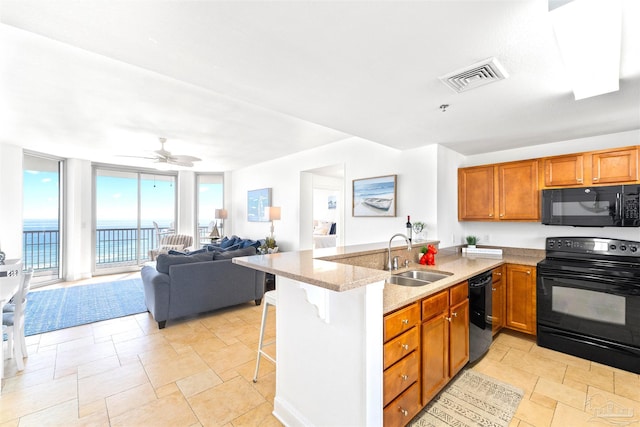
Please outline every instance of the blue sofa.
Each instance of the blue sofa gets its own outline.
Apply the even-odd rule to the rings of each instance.
[[[234,264],[231,259],[237,256],[247,256],[256,254],[256,250],[252,245],[245,248],[229,251],[220,251],[202,250],[189,254],[164,254],[158,255],[155,266],[147,265],[142,268],[141,275],[143,281],[146,307],[162,330],[168,320],[205,312],[254,300],[256,305],[260,305],[264,293],[265,273]]]

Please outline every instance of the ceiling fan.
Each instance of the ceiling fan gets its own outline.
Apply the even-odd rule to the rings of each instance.
[[[159,140],[161,144],[161,148],[154,151],[155,155],[153,157],[137,156],[122,156],[125,157],[131,157],[147,159],[153,160],[155,163],[180,166],[187,167],[192,167],[194,166],[193,162],[201,161],[201,159],[193,156],[183,155],[173,155],[170,151],[165,150],[164,145],[166,141],[166,138],[160,136]]]

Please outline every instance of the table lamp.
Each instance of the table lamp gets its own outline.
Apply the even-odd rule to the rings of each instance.
[[[273,221],[276,220],[280,220],[281,218],[281,209],[282,208],[278,207],[268,206],[270,207],[265,207],[265,217],[269,220],[271,221],[271,230],[270,228],[271,234],[270,236],[273,240],[274,236],[274,225]]]

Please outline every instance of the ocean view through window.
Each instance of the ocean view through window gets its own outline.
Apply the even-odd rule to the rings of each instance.
[[[59,227],[61,217],[60,194],[62,161],[54,159],[25,154],[23,158],[23,269],[34,268],[34,276],[39,280],[56,280],[60,278],[61,246]]]
[[[100,167],[96,167],[94,192],[95,196],[95,246],[94,269],[111,272],[124,271],[132,266],[137,266],[149,259],[149,251],[158,246],[157,235],[153,222],[157,223],[159,228],[175,232],[176,200],[176,174],[154,174]]]

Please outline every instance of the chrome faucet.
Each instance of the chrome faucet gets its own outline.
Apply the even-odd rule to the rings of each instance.
[[[411,242],[407,236],[403,234],[399,233],[394,235],[393,235],[389,241],[388,250],[388,263],[387,268],[390,272],[394,269],[398,269],[397,261],[392,265],[391,249],[391,245],[392,241],[395,237],[400,237],[404,238],[407,244],[407,250],[410,251],[412,250]]]

